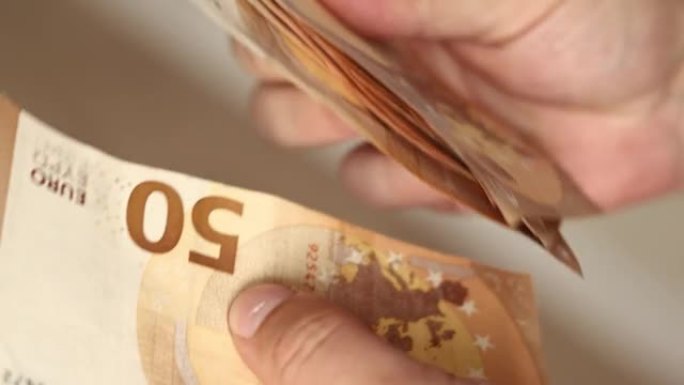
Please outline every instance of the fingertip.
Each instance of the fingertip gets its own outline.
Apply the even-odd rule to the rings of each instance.
[[[353,138],[357,135],[356,131],[348,125],[326,106],[312,99],[308,95],[291,85],[277,84],[265,84],[257,88],[252,95],[251,106],[251,114],[255,129],[260,136],[277,144],[287,147],[299,147],[327,145],[347,140]]]
[[[253,337],[261,325],[272,312],[294,294],[291,290],[283,286],[272,284],[265,284],[246,289],[236,297],[229,309],[228,314],[228,321],[230,329],[233,334],[246,339]]]
[[[388,205],[386,198],[389,192],[384,188],[388,185],[384,180],[386,173],[383,169],[379,155],[375,150],[368,146],[364,145],[355,149],[351,152],[343,159],[339,169],[339,177],[345,187],[356,197],[368,204],[382,207]]]
[[[291,102],[291,96],[296,90],[291,87],[260,84],[251,94],[249,106],[254,130],[261,137],[265,139],[277,142],[281,142],[280,131],[276,129],[278,124],[283,124],[282,121],[287,119],[288,114],[281,114],[280,111],[288,111],[287,104]],[[288,122],[284,122],[286,126],[289,126]]]
[[[363,145],[352,151],[342,162],[339,172],[341,181],[349,190],[355,196],[366,203],[381,208],[401,208],[422,207],[444,209],[452,209],[456,207],[451,199],[429,186],[392,159],[382,154],[369,145]]]

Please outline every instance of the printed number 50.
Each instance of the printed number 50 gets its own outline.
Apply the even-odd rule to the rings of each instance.
[[[142,183],[135,187],[129,198],[127,209],[127,225],[130,237],[137,245],[143,249],[156,254],[170,253],[178,244],[183,232],[185,217],[181,196],[170,186],[160,182],[147,181]],[[205,197],[194,204],[192,211],[192,222],[195,230],[204,240],[221,245],[218,258],[212,257],[193,251],[189,251],[189,261],[204,266],[231,274],[234,272],[236,254],[237,250],[238,237],[222,233],[212,228],[208,218],[215,210],[227,210],[241,216],[244,204],[224,197]],[[155,192],[163,195],[167,205],[167,216],[162,237],[156,241],[151,240],[144,234],[145,212],[145,207],[150,196]]]

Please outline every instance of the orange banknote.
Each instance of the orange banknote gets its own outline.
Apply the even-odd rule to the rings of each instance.
[[[166,384],[239,385],[259,383],[235,352],[226,318],[232,299],[244,286],[258,282],[280,282],[298,290],[312,292],[336,302],[361,318],[375,333],[413,357],[463,378],[484,379],[507,385],[532,385],[545,383],[541,357],[538,319],[530,277],[489,267],[394,240],[273,196],[122,161],[63,135],[5,99],[0,99],[0,302],[5,310],[0,318],[0,373],[9,384],[20,378],[35,384],[68,385],[95,381],[100,384]]]

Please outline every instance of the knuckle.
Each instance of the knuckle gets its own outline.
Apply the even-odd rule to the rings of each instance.
[[[335,337],[348,326],[348,322],[337,312],[333,310],[325,310],[320,312],[302,317],[291,327],[281,333],[273,346],[271,359],[274,366],[274,377],[279,384],[297,384],[302,383],[301,379],[311,368],[313,357],[326,354],[328,350],[332,351],[335,344]]]

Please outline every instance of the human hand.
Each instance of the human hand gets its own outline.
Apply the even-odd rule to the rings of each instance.
[[[674,0],[506,0],[502,1],[402,0],[321,0],[345,22],[363,34],[407,47],[425,62],[441,63],[435,70],[450,87],[465,98],[481,105],[510,125],[532,136],[601,208],[608,210],[643,201],[679,189],[684,181],[684,2]],[[353,138],[355,133],[332,113],[291,86],[287,85],[265,64],[239,48],[238,56],[265,81],[255,94],[253,112],[263,135],[289,147],[321,145]],[[450,207],[449,199],[423,184],[394,162],[367,146],[363,146],[350,153],[341,167],[341,177],[351,189],[368,202],[387,207],[423,206]]]
[[[385,343],[358,320],[335,306],[313,295],[295,294],[284,287],[273,285],[263,285],[247,289],[234,301],[229,313],[229,323],[236,348],[247,365],[264,385],[382,385],[387,384],[400,385],[419,384],[442,385],[473,385],[484,383],[458,379],[443,372],[410,359],[406,354]]]

